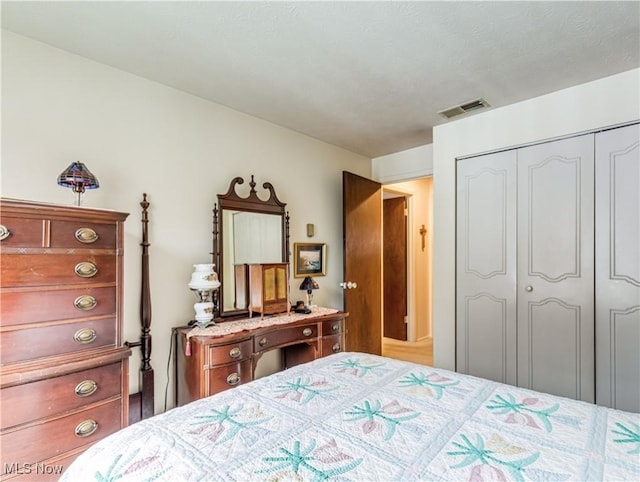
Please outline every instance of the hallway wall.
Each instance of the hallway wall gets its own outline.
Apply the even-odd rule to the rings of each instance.
[[[409,317],[413,316],[413,320],[410,324],[408,335],[408,340],[419,340],[432,336],[432,260],[433,222],[432,195],[433,178],[430,176],[414,180],[383,185],[385,190],[401,192],[411,196],[409,207],[409,235],[408,239],[409,249],[409,266],[413,268],[409,270],[408,276],[410,277],[409,287],[413,287],[408,294],[410,305],[413,305],[413,311],[409,309]],[[420,232],[423,225],[426,230],[424,251],[422,247],[422,236]]]

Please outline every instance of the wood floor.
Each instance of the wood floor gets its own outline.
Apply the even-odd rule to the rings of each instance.
[[[382,347],[382,355],[387,357],[433,366],[433,343],[432,338],[428,338],[415,342],[411,342],[401,341],[389,338],[383,338]]]

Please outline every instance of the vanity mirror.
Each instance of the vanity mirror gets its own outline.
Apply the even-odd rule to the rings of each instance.
[[[217,318],[248,316],[248,291],[245,265],[255,263],[280,263],[289,261],[289,216],[285,210],[286,204],[279,200],[271,183],[265,182],[262,187],[268,191],[268,197],[265,201],[259,197],[255,188],[256,184],[252,174],[247,197],[241,197],[236,191],[236,186],[244,183],[243,177],[234,177],[226,193],[217,195],[218,202],[214,205],[213,216],[213,244],[212,261],[216,266],[221,284],[215,302],[214,313]]]

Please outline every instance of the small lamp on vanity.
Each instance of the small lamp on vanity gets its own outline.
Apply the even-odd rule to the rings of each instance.
[[[312,304],[313,294],[313,290],[320,288],[318,284],[311,276],[306,276],[302,282],[299,289],[302,290],[306,290],[307,294],[307,306],[310,310],[313,306]]]
[[[99,188],[99,181],[94,175],[82,162],[75,161],[58,176],[57,184],[64,187],[72,188],[74,193],[76,194],[76,205],[80,207],[82,197],[86,189],[95,189]]]
[[[193,264],[194,270],[191,276],[191,279],[188,285],[190,289],[196,292],[199,297],[199,301],[194,304],[195,316],[195,322],[198,327],[205,328],[213,323],[213,301],[210,300],[210,296],[220,285],[217,274],[215,273],[213,264]]]

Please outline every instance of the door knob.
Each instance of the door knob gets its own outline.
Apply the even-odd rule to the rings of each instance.
[[[533,290],[533,287],[531,285],[527,285],[525,288],[525,291],[530,292],[534,291]]]
[[[343,289],[352,289],[357,288],[357,283],[349,281],[345,282],[341,282],[340,285]]]

